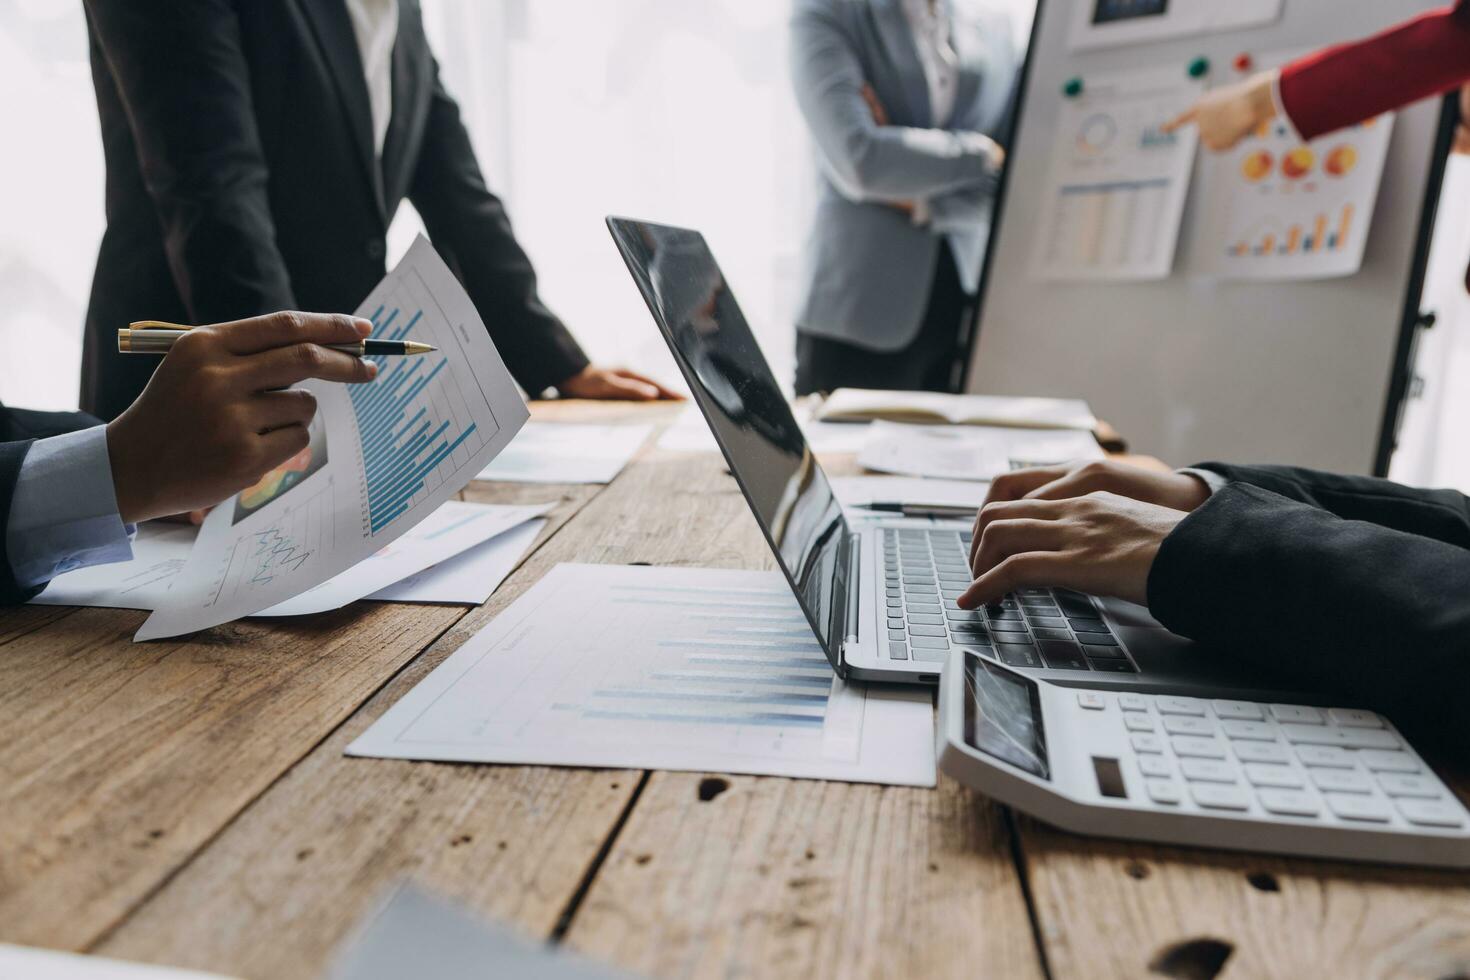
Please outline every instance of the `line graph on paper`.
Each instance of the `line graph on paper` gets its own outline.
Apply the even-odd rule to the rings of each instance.
[[[426,340],[442,347],[436,354],[376,359],[381,373],[374,383],[349,389],[358,431],[364,478],[361,490],[365,500],[364,524],[367,531],[374,536],[407,512],[415,501],[449,480],[476,451],[497,433],[480,431],[471,414],[465,392],[460,391],[455,372],[445,369],[457,351],[444,348],[443,339],[454,334],[452,328],[427,332],[425,317],[444,317],[419,279],[406,276],[370,315],[374,338],[393,340]]]
[[[335,524],[330,518],[331,498],[334,488],[332,480],[327,480],[312,494],[299,501],[281,514],[280,519],[237,538],[218,574],[210,604],[229,599],[243,592],[267,588],[280,577],[298,573],[308,566],[317,553],[331,550],[334,544]]]

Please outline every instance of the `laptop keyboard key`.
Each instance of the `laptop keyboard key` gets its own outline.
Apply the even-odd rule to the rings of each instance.
[[[945,636],[947,631],[943,626],[927,625],[915,625],[910,627],[909,633],[916,637],[941,637]]]
[[[999,660],[1008,665],[1038,668],[1042,665],[1034,647],[998,643],[995,647]]]
[[[889,629],[888,634],[889,640],[894,641],[902,641],[906,639],[906,632],[902,629]]]
[[[1110,631],[1106,624],[1099,620],[1071,619],[1069,622],[1073,630],[1078,633],[1093,633],[1108,634]]]
[[[1042,656],[1048,667],[1055,669],[1064,669],[1085,670],[1089,669],[1087,662],[1076,645],[1069,642],[1044,641],[1039,644]]]
[[[942,626],[945,621],[943,616],[935,614],[916,613],[910,612],[907,617],[909,624],[915,624],[937,626]]]
[[[916,636],[911,638],[911,644],[916,651],[920,649],[928,649],[947,650],[949,645],[947,639],[942,637]]]
[[[1089,659],[1090,665],[1095,670],[1107,672],[1126,673],[1137,673],[1136,669],[1132,663],[1125,659]]]
[[[1121,648],[1114,646],[1099,646],[1088,643],[1083,643],[1083,650],[1090,659],[1110,659],[1122,660],[1126,657]]]

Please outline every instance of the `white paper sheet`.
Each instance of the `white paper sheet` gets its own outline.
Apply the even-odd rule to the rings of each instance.
[[[505,926],[486,922],[464,909],[408,885],[397,890],[383,908],[348,942],[328,976],[332,980],[491,980],[498,977],[519,980],[612,980],[628,976],[563,949],[510,931]]]
[[[662,433],[656,445],[661,450],[689,452],[718,452],[718,448],[707,422],[697,406],[690,404]],[[798,411],[798,423],[814,452],[826,454],[855,453],[860,450],[866,438],[866,424],[824,422],[807,419]]]
[[[1079,460],[1103,459],[1104,454],[1091,433],[1074,430],[1032,430],[979,426],[927,426],[874,422],[858,461],[865,469],[911,476],[953,480],[988,481],[1008,471],[1026,466],[1051,465]]]
[[[1049,188],[1043,200],[1033,261],[1036,276],[1050,280],[1139,280],[1165,278],[1170,274],[1198,138],[1193,126],[1166,135],[1158,127],[1186,109],[1203,92],[1203,79],[1191,79],[1177,58],[1162,68],[1084,75],[1081,94],[1061,100],[1053,142]]]
[[[140,963],[134,963],[94,956],[0,943],[0,980],[226,980],[220,975]]]
[[[543,422],[532,421],[526,424],[507,448],[476,476],[479,480],[535,483],[604,484],[613,480],[645,442],[654,428],[650,425],[615,425]]]
[[[372,384],[356,386],[308,382],[319,405],[311,445],[252,488],[216,507],[202,527],[185,569],[169,593],[166,607],[154,612],[134,639],[145,640],[188,633],[259,612],[327,581],[393,542],[460,490],[502,450],[529,417],[527,408],[467,294],[422,235],[356,312],[374,321],[376,337],[425,341],[440,348],[433,355],[381,359],[381,374]]]
[[[402,698],[347,750],[349,755],[451,761],[716,771],[925,786],[935,783],[933,710],[928,689],[870,688],[837,680],[781,575],[771,572],[560,564]]]
[[[984,501],[989,486],[987,482],[919,478],[898,476],[829,477],[832,489],[845,510],[851,508],[861,509],[875,503],[896,503],[920,506],[962,507],[977,509]]]
[[[1268,124],[1227,152],[1206,154],[1203,162],[1204,204],[1191,254],[1198,257],[1192,272],[1229,279],[1268,280],[1308,280],[1352,275],[1360,269],[1391,138],[1394,116],[1390,113],[1302,144],[1280,120]],[[1293,53],[1278,53],[1256,59],[1263,69],[1286,63]]]
[[[340,608],[352,602],[392,588],[406,579],[420,575],[475,549],[543,514],[555,505],[499,506],[453,501],[447,501],[417,525],[388,545],[317,587],[255,614],[259,616],[289,616],[311,614]]]
[[[364,597],[394,601],[477,604],[487,597],[510,570],[495,573],[508,560],[512,569],[516,560],[500,550],[499,542],[533,523],[538,529],[545,523],[533,520],[555,504],[515,506],[488,505],[449,501],[398,540],[328,582],[280,606],[261,611],[258,615],[292,615],[335,608]],[[155,610],[166,604],[169,590],[187,564],[198,530],[192,526],[152,522],[142,525],[134,541],[132,561],[91,567],[60,575],[32,602],[38,604]],[[391,594],[396,583],[417,582],[401,599]],[[462,567],[455,562],[461,554],[467,559]],[[467,598],[484,590],[479,600]],[[534,532],[521,550],[535,539]]]
[[[428,603],[475,606],[486,602],[529,550],[547,523],[546,519],[534,519],[379,591],[368,597],[375,600],[409,603]]]

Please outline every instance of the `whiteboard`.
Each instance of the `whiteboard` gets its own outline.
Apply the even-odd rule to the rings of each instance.
[[[1336,0],[1287,0],[1277,21],[1257,27],[1077,53],[1068,42],[1081,0],[1042,0],[987,278],[967,385],[970,392],[1086,398],[1097,414],[1127,435],[1132,449],[1181,465],[1209,459],[1292,463],[1347,472],[1372,472],[1407,293],[1415,281],[1414,253],[1428,181],[1437,171],[1434,148],[1441,103],[1431,99],[1397,115],[1362,268],[1354,276],[1321,281],[1275,283],[1224,281],[1183,273],[1192,263],[1190,230],[1200,208],[1199,159],[1170,278],[1142,283],[1042,282],[1031,267],[1055,129],[1068,79],[1154,65],[1180,67],[1201,56],[1210,58],[1212,86],[1237,80],[1232,62],[1239,53],[1261,54],[1361,37],[1437,4],[1436,0],[1407,0],[1392,4],[1346,4]]]

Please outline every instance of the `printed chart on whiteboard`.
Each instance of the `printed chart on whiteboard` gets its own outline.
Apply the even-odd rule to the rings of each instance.
[[[524,425],[529,412],[466,293],[422,236],[356,312],[373,321],[375,337],[420,340],[439,348],[433,354],[379,359],[380,374],[372,383],[355,387],[313,381],[301,386],[315,393],[319,410],[306,448],[210,514],[199,531],[188,564],[136,638],[148,639],[190,632],[258,613],[319,586],[382,550],[434,512],[479,473]],[[377,582],[360,595],[389,583]]]
[[[1163,278],[1170,273],[1197,142],[1193,128],[1165,134],[1160,127],[1187,107],[1203,88],[1179,66],[1087,77],[1081,92],[1065,100],[1058,117],[1050,181],[1037,234],[1033,265],[1036,276],[1051,280],[1135,280]]]
[[[1192,255],[1199,257],[1197,272],[1222,278],[1268,280],[1313,279],[1352,275],[1361,266],[1395,118],[1387,114],[1303,144],[1280,122],[1267,123],[1227,153],[1210,155],[1203,167],[1206,206]]]

